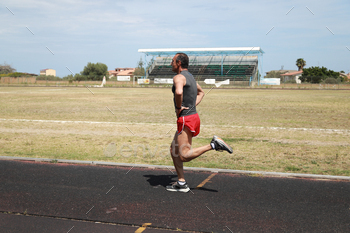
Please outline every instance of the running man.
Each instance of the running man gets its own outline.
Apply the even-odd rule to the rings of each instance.
[[[171,185],[166,187],[166,190],[171,191],[187,192],[190,190],[184,178],[183,162],[188,162],[198,157],[204,153],[211,150],[233,152],[232,148],[224,142],[221,138],[214,136],[210,143],[211,144],[196,148],[192,148],[192,138],[198,135],[200,131],[200,119],[195,107],[201,102],[205,94],[199,84],[195,80],[193,76],[188,72],[189,59],[187,55],[183,53],[178,53],[173,58],[171,63],[173,72],[178,73],[174,77],[172,91],[174,95],[174,103],[177,120],[177,131],[172,142],[170,149],[171,156],[178,176],[178,181]]]

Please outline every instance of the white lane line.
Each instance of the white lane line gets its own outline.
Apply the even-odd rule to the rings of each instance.
[[[53,123],[65,123],[86,124],[104,124],[125,125],[161,125],[168,126],[168,125],[172,126],[175,124],[157,123],[139,123],[117,122],[107,122],[85,121],[72,121],[66,120],[68,121],[56,120],[38,120],[32,119],[34,120],[28,119],[0,119],[0,121],[5,121],[26,122],[32,122]],[[223,125],[219,126],[215,125],[202,125],[202,127],[207,127],[228,128],[239,128],[254,129],[275,130],[283,130],[304,131],[317,131],[332,132],[336,133],[339,132],[346,133],[350,133],[350,130],[342,129],[333,129],[311,128],[297,128],[275,127],[270,127],[248,126],[235,126]]]

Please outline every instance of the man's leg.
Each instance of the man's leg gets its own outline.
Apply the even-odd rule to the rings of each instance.
[[[169,191],[186,192],[190,191],[190,190],[185,180],[184,175],[183,166],[183,162],[187,162],[199,156],[205,152],[212,149],[210,145],[205,146],[198,148],[192,149],[192,133],[186,127],[180,135],[175,134],[174,139],[171,145],[170,151],[171,155],[178,177],[178,182],[177,182],[165,188]]]
[[[170,148],[170,151],[174,166],[176,170],[178,176],[178,180],[183,182],[185,181],[183,169],[183,163],[178,155],[179,153],[178,140],[178,136],[176,132]]]
[[[183,162],[187,162],[198,157],[204,153],[215,148],[215,150],[226,150],[232,154],[232,148],[225,143],[220,137],[214,136],[211,142],[211,144],[193,149],[192,146],[192,133],[186,126],[180,135],[175,134],[174,138],[171,145],[170,150],[171,155],[178,177],[178,182],[170,186],[165,187],[169,191],[175,191],[186,192],[191,191],[185,181],[183,167]]]
[[[171,145],[170,150],[171,155],[178,177],[178,181],[168,186],[166,186],[166,190],[169,191],[183,192],[187,192],[191,190],[189,188],[185,181],[183,167],[183,163],[180,158],[178,154],[179,154],[178,140],[178,136],[175,132],[175,135]]]
[[[185,181],[183,169],[183,162],[187,162],[198,157],[202,154],[212,149],[212,148],[209,143],[208,145],[192,149],[192,132],[189,131],[187,127],[185,127],[183,131],[180,135],[175,134],[174,139],[170,148],[172,160],[173,160],[174,166],[178,175],[178,180],[181,181]]]
[[[198,157],[204,153],[210,150],[212,150],[212,148],[210,144],[200,147],[196,148],[192,148],[192,132],[186,127],[184,127],[184,129],[182,133],[177,137],[178,145],[178,149],[179,153],[178,154],[182,162],[188,162]]]

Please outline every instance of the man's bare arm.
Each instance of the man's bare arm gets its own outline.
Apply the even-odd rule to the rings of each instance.
[[[176,107],[180,108],[183,100],[183,88],[185,84],[186,80],[184,76],[182,75],[176,75],[173,79],[174,84],[175,88],[175,99]]]
[[[196,106],[201,102],[205,94],[204,92],[198,83],[197,84],[197,93]]]
[[[183,96],[183,87],[185,86],[186,82],[186,78],[182,75],[176,75],[173,79],[174,84],[175,88],[175,95],[176,113],[176,114],[178,118],[180,114],[184,109],[188,109],[188,107],[186,107],[182,106]],[[179,108],[181,109],[178,109]]]

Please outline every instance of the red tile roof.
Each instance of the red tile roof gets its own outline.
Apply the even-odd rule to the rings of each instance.
[[[283,74],[280,75],[282,76],[291,76],[301,74],[303,73],[302,69],[301,71],[292,72]]]
[[[118,72],[118,74],[116,75],[121,76],[128,76],[133,75],[134,70],[126,70]]]

